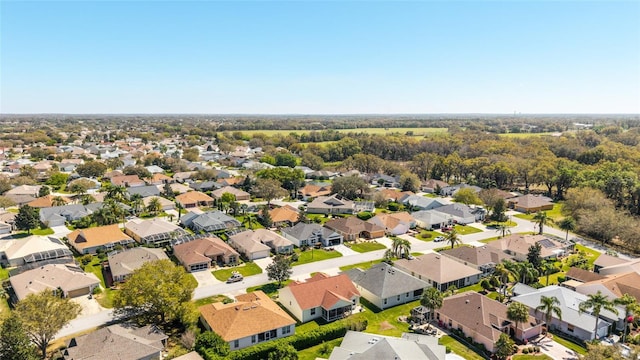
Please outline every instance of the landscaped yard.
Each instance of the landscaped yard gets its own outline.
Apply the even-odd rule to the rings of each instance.
[[[547,213],[547,217],[551,220],[548,225],[549,226],[553,225],[552,222],[556,222],[561,220],[564,217],[561,212],[562,207],[562,203],[555,203],[553,208],[554,209],[545,211]],[[513,215],[518,218],[534,221],[533,220],[535,213],[531,213],[529,214],[519,214]]]
[[[239,216],[235,216],[235,217],[242,225],[247,227],[248,228],[249,226],[246,222],[245,224],[246,216],[244,215],[237,215]],[[254,215],[254,220],[252,223],[252,229],[260,229],[265,227],[256,220]]]
[[[483,231],[472,226],[459,225],[455,225],[455,230],[457,231],[458,235],[464,235],[483,232]]]
[[[362,312],[351,315],[353,319],[359,320],[366,319],[368,323],[366,332],[374,333],[383,335],[399,337],[404,332],[409,332],[409,324],[404,322],[400,322],[397,320],[399,316],[408,316],[411,309],[419,305],[419,301],[416,301],[381,311],[373,305],[369,303],[363,298],[360,298],[361,303],[366,309]]]
[[[215,295],[213,296],[201,299],[194,301],[196,307],[200,307],[200,306],[218,302],[229,302],[234,301],[228,297],[224,295]]]
[[[245,277],[262,273],[262,269],[256,264],[252,262],[246,262],[239,266],[225,268],[218,270],[212,272],[215,278],[221,281],[225,281],[231,276],[234,271],[238,272]]]
[[[380,260],[376,260],[364,262],[356,264],[348,265],[340,267],[340,270],[344,272],[345,271],[355,268],[359,268],[363,270],[369,269],[370,268],[374,265],[379,263],[382,262],[382,259],[378,259]]]
[[[533,354],[535,355],[529,354],[517,354],[519,355],[515,355],[511,358],[514,360],[552,360],[552,358],[544,354]]]
[[[436,231],[422,230],[420,233],[414,236],[416,238],[423,241],[432,241],[435,237],[439,236],[442,236],[442,234]]]
[[[379,250],[387,248],[382,244],[372,241],[370,242],[365,242],[350,244],[350,248],[355,251],[361,253]]]
[[[296,266],[313,262],[325,260],[333,258],[341,257],[343,255],[339,252],[334,250],[331,251],[322,249],[315,249],[311,248],[311,249],[305,251],[301,251],[298,249],[295,250],[298,255],[298,260],[292,263],[292,266]]]
[[[330,218],[326,216],[324,215],[326,214],[306,214],[307,217],[311,222],[318,223],[321,225],[322,225],[328,221],[330,220]]]
[[[276,294],[279,288],[278,289],[277,283],[273,282],[274,283],[269,283],[252,287],[250,287],[246,289],[247,293],[252,292],[258,290],[263,291],[265,294],[270,295]],[[294,280],[290,279],[282,283],[282,287],[286,286],[288,284]]]
[[[585,355],[588,351],[583,347],[579,345],[554,334],[552,338],[552,340],[578,353],[578,354]],[[553,335],[553,330],[552,333]]]
[[[100,259],[96,256],[94,256],[91,262],[87,264],[84,268],[85,272],[89,272],[95,274],[101,282],[102,291],[94,296],[98,303],[102,306],[106,308],[113,308],[113,298],[117,290],[113,290],[106,286],[106,283],[102,271],[102,267]]]
[[[446,335],[439,338],[439,344],[448,347],[451,351],[460,356],[466,359],[471,360],[484,360],[484,358],[469,348],[452,337],[450,336]]]
[[[39,229],[35,229],[31,231],[32,235],[38,235],[42,236],[46,235],[50,235],[54,234],[54,231],[50,228],[41,228]]]
[[[343,339],[344,338],[338,338],[306,349],[298,351],[298,360],[314,360],[317,358],[328,358],[331,354],[333,348],[340,345]],[[297,328],[295,332],[298,332]]]

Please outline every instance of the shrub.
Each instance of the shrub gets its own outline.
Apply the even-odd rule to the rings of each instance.
[[[445,346],[445,349],[447,354],[451,353],[451,348],[449,346]]]
[[[373,215],[371,212],[363,211],[364,212],[359,212],[357,215],[358,218],[365,221],[373,217]]]
[[[523,354],[529,354],[529,352],[528,348],[524,348],[522,351]]]
[[[398,211],[400,207],[400,204],[393,202],[392,202],[388,204],[388,209],[391,211]]]

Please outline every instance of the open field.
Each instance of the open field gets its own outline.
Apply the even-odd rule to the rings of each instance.
[[[408,132],[413,132],[413,136],[423,136],[431,134],[445,133],[449,130],[446,128],[411,128],[364,128],[342,129],[335,129],[339,132],[353,132],[383,135],[397,133],[405,135]],[[311,133],[311,130],[240,130],[242,134],[251,136],[255,134],[263,134],[271,136],[276,135],[287,135],[292,133],[303,134]],[[318,132],[323,130],[314,130]]]

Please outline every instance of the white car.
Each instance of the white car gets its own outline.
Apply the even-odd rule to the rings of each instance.
[[[436,242],[440,242],[445,240],[446,239],[442,236],[438,236],[434,238],[435,243]]]

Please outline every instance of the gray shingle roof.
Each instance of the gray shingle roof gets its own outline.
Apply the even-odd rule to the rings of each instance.
[[[410,275],[385,263],[379,263],[365,271],[355,268],[346,273],[354,283],[383,299],[428,287],[428,283]]]

